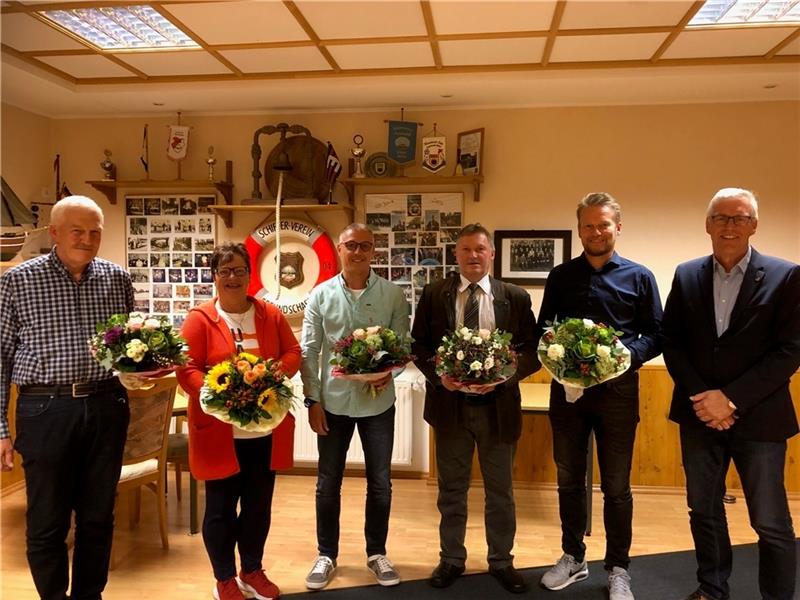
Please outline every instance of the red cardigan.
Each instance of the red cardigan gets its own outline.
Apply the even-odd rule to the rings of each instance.
[[[187,316],[181,332],[188,343],[189,363],[177,371],[177,380],[189,396],[188,412],[189,434],[189,463],[192,474],[197,480],[221,479],[234,475],[240,470],[234,449],[232,426],[202,411],[199,401],[199,394],[206,374],[210,367],[231,357],[235,352],[235,344],[228,326],[215,309],[216,298],[192,309]],[[293,376],[299,368],[301,360],[300,346],[285,318],[278,308],[263,301],[248,297],[255,307],[255,321],[260,357],[280,360],[287,377]],[[290,413],[272,433],[273,439],[271,467],[275,470],[292,468],[293,462],[294,416]]]

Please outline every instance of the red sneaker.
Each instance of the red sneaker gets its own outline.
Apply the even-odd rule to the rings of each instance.
[[[239,589],[243,592],[251,593],[256,600],[270,600],[277,599],[280,595],[280,591],[278,587],[267,578],[263,570],[258,570],[250,573],[240,572],[237,580]]]
[[[218,581],[213,591],[213,596],[215,600],[245,600],[245,597],[239,588],[236,578],[233,577],[224,581]]]

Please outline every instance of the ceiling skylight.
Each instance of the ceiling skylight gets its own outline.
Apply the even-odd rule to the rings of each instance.
[[[796,0],[707,0],[703,6],[689,22],[688,26],[696,26],[746,24],[800,23],[800,1]]]
[[[139,5],[132,5],[123,7],[83,8],[43,11],[39,14],[93,45],[106,50],[144,49],[197,48],[197,44],[182,31],[149,6]]]

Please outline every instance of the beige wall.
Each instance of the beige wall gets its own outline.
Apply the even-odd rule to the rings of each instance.
[[[713,192],[723,186],[739,186],[754,189],[761,199],[760,222],[754,245],[761,251],[800,262],[800,112],[794,102],[613,107],[407,112],[407,118],[423,121],[422,134],[436,126],[447,135],[452,158],[457,132],[480,127],[486,128],[484,183],[479,204],[473,202],[470,187],[456,188],[465,190],[465,220],[481,222],[490,229],[574,229],[574,205],[585,192],[601,190],[613,193],[623,205],[623,234],[618,243],[619,253],[649,266],[655,273],[665,299],[676,263],[710,251],[703,227],[704,210]],[[105,148],[111,149],[120,180],[143,178],[139,157],[143,124],[150,123],[151,178],[173,179],[177,168],[165,156],[167,127],[175,118],[138,118],[49,120],[3,105],[3,171],[6,178],[22,186],[21,196],[38,198],[40,188],[52,184],[51,167],[54,152],[62,154],[62,172],[73,193],[86,193],[98,199],[106,210],[106,235],[101,255],[119,262],[124,260],[123,202],[112,207],[84,180],[101,178],[100,162]],[[189,155],[183,166],[184,179],[206,178],[206,148],[213,143],[219,161],[217,175],[221,179],[226,158],[234,161],[235,202],[252,195],[250,147],[253,133],[260,126],[282,122],[303,124],[321,141],[331,141],[345,160],[355,132],[363,134],[368,153],[386,149],[386,119],[399,117],[393,112],[284,115],[184,116],[182,123],[193,126]],[[262,216],[249,213],[236,216],[233,229],[220,228],[220,238],[243,239]],[[318,221],[334,234],[345,224],[344,215],[316,214]],[[261,137],[265,157],[277,141],[277,136]],[[541,289],[531,289],[536,307],[541,300]],[[573,255],[579,251],[579,242],[573,233]],[[417,166],[406,174],[422,174]],[[454,188],[412,188],[442,191]],[[381,188],[392,193],[404,188]],[[366,190],[359,187],[359,200]]]

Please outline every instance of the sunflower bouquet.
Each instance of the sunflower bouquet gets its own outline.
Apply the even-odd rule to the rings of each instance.
[[[206,375],[200,393],[200,405],[204,412],[244,430],[254,432],[269,432],[279,425],[288,413],[293,404],[293,390],[291,384],[282,371],[280,362],[272,359],[263,359],[247,352],[240,352],[230,359],[214,365]]]
[[[541,337],[537,351],[542,364],[555,380],[564,386],[568,402],[574,402],[583,395],[583,390],[617,377],[624,373],[631,365],[631,354],[618,338],[622,333],[602,323],[595,324],[591,319],[567,318],[560,322],[556,320],[548,324]]]

